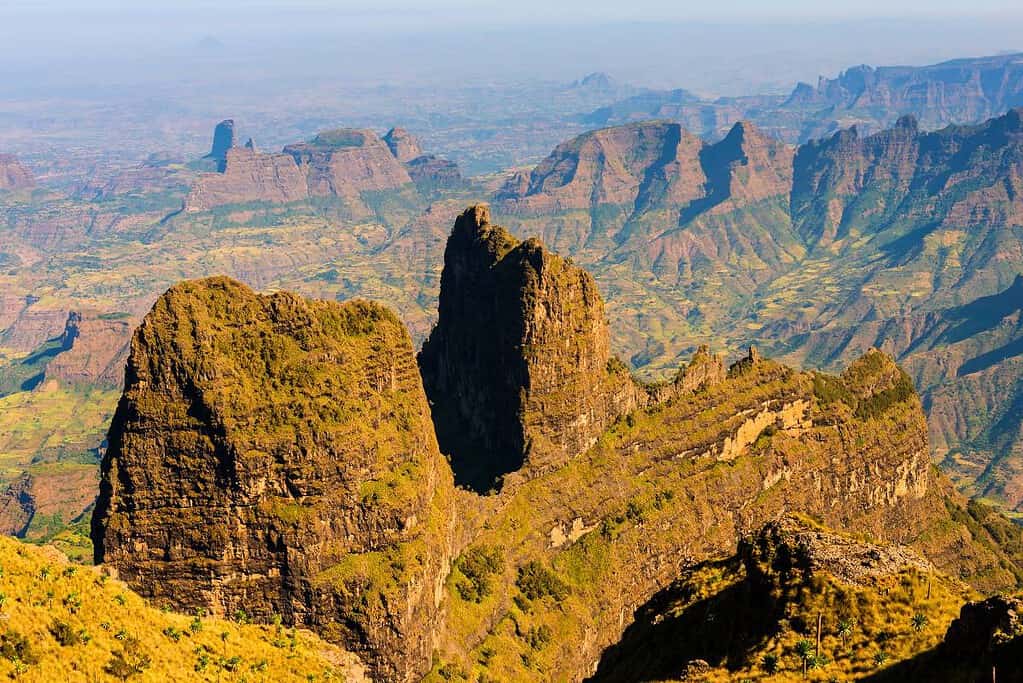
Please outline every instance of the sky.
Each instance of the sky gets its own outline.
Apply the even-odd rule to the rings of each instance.
[[[90,87],[151,81],[183,83],[215,65],[216,75],[232,82],[264,74],[269,78],[328,76],[366,83],[427,83],[522,79],[566,80],[599,70],[642,86],[691,88],[708,95],[786,89],[798,80],[812,81],[854,64],[922,64],[957,57],[1023,50],[1023,1],[1011,0],[499,0],[0,0],[0,42],[6,50],[0,65],[0,97],[6,88],[55,86],[59,82]]]

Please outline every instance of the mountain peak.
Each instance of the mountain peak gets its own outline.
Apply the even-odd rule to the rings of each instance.
[[[459,216],[446,246],[441,283],[438,322],[419,354],[424,386],[432,404],[434,421],[441,450],[450,456],[457,481],[482,492],[500,484],[501,478],[524,469],[521,476],[530,477],[565,462],[591,445],[608,424],[639,400],[631,379],[621,366],[612,363],[610,336],[601,299],[592,276],[549,251],[535,238],[520,242],[502,227],[491,224],[488,205],[475,205]]]
[[[266,622],[275,614],[299,626],[331,629],[331,638],[351,650],[366,652],[377,680],[413,680],[426,672],[435,620],[433,591],[418,588],[441,581],[451,558],[444,542],[452,518],[450,473],[437,447],[409,335],[395,314],[381,305],[359,300],[344,302],[310,300],[291,293],[259,294],[227,277],[216,277],[177,284],[160,297],[134,334],[121,401],[112,422],[92,530],[97,561],[110,564],[142,594],[183,610],[206,609],[216,614],[243,612]]]

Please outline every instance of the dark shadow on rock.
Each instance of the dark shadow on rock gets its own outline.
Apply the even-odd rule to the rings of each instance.
[[[678,678],[694,660],[702,660],[714,667],[739,668],[745,664],[751,652],[764,643],[775,631],[784,606],[772,598],[769,592],[748,581],[740,581],[711,596],[693,603],[676,614],[671,612],[671,604],[688,599],[684,584],[675,584],[659,592],[635,612],[634,621],[625,631],[620,641],[603,652],[595,674],[588,680],[594,682],[629,682],[652,681]]]

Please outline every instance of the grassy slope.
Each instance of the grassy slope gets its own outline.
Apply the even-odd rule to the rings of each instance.
[[[0,674],[26,681],[103,681],[120,679],[106,672],[117,653],[127,651],[129,664],[148,659],[149,664],[128,678],[141,681],[295,681],[360,680],[354,657],[305,632],[271,626],[247,625],[219,618],[190,616],[167,612],[145,602],[118,581],[106,577],[93,568],[73,566],[51,549],[33,547],[8,538],[0,538],[0,615],[0,639],[13,644],[15,633],[28,640],[28,651],[19,662],[15,651],[8,647],[0,658]],[[63,646],[55,633],[61,630],[60,621],[68,626]]]
[[[739,680],[800,681],[855,680],[937,646],[963,603],[974,594],[949,578],[908,568],[896,574],[871,577],[861,585],[846,583],[824,572],[790,587],[790,595],[751,595],[745,582],[745,569],[735,560],[701,565],[674,586],[654,614],[647,632],[649,648],[631,666],[645,666],[664,672],[693,659],[703,659],[714,669],[694,679],[719,683]],[[815,658],[808,661],[808,673],[804,680],[798,643],[803,639],[813,642]],[[820,657],[816,657],[816,630],[819,614],[822,620]],[[777,614],[761,606],[765,600],[779,600]]]

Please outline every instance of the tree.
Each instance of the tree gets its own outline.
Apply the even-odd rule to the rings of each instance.
[[[837,628],[837,635],[842,639],[843,650],[847,644],[847,640],[852,634],[855,622],[847,618],[845,618],[838,621]]]
[[[764,656],[762,660],[762,667],[767,674],[774,674],[778,671],[779,661],[778,656],[772,653],[769,653]]]
[[[129,637],[124,640],[123,648],[115,653],[105,668],[105,672],[122,680],[126,680],[135,675],[145,672],[151,665],[152,661],[150,656],[142,650],[140,641],[133,637]]]
[[[810,660],[813,656],[814,645],[810,640],[804,639],[800,639],[795,646],[795,650],[801,661],[803,677],[805,678]]]
[[[928,618],[925,614],[918,612],[913,615],[912,620],[912,624],[915,631],[919,632],[925,628],[929,622]]]

